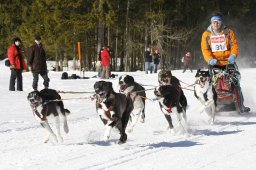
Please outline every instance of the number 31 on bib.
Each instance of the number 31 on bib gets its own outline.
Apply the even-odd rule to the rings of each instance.
[[[223,33],[222,35],[216,36],[211,36],[210,38],[211,44],[211,48],[212,52],[226,51],[227,49],[226,41],[225,36]]]

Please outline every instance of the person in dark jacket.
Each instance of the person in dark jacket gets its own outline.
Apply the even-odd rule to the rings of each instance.
[[[147,48],[144,54],[145,64],[145,70],[146,74],[148,74],[149,69],[151,74],[152,74],[153,68],[153,61],[152,56],[150,50],[150,48]]]
[[[17,78],[17,91],[23,91],[22,72],[24,70],[26,70],[26,64],[24,59],[24,55],[22,54],[21,43],[21,39],[18,37],[14,37],[12,41],[12,43],[10,47],[8,48],[7,55],[9,59],[10,63],[11,74],[10,78],[9,91],[15,91],[15,82]]]
[[[34,45],[32,45],[30,50],[31,50],[28,62],[29,70],[32,72],[33,76],[33,82],[32,86],[34,90],[37,90],[38,86],[39,75],[41,75],[41,76],[44,80],[43,84],[45,88],[48,88],[49,86],[49,82],[47,66],[46,61],[46,55],[45,51],[41,42],[41,38],[40,36],[36,36]]]

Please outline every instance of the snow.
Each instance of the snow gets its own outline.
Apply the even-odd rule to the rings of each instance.
[[[216,122],[213,126],[207,123],[207,117],[205,113],[200,113],[201,105],[194,96],[193,91],[184,90],[189,106],[187,111],[188,123],[188,135],[179,134],[173,135],[166,128],[168,124],[159,108],[159,104],[155,101],[146,100],[146,119],[144,124],[138,123],[135,127],[132,133],[128,133],[128,139],[125,144],[119,145],[114,142],[120,137],[115,129],[113,130],[111,138],[108,142],[103,142],[104,127],[96,112],[95,106],[95,102],[87,99],[91,94],[83,93],[79,94],[61,93],[62,99],[69,99],[64,101],[65,108],[70,110],[71,114],[68,118],[68,124],[70,129],[70,133],[66,135],[63,130],[63,126],[61,126],[62,135],[64,139],[63,144],[57,144],[51,141],[46,144],[42,143],[46,135],[46,130],[41,127],[34,117],[28,102],[26,98],[28,93],[32,90],[32,74],[28,72],[23,73],[23,79],[24,91],[20,92],[17,91],[13,92],[8,91],[10,72],[9,68],[5,67],[3,61],[0,61],[0,105],[0,169],[6,170],[19,169],[23,170],[56,169],[68,170],[77,169],[87,170],[88,169],[122,169],[126,170],[130,169],[143,170],[176,169],[181,170],[190,169],[224,169],[226,170],[255,169],[256,143],[256,118],[255,114],[256,94],[255,87],[256,81],[255,76],[256,72],[256,68],[244,69],[240,69],[242,77],[241,84],[245,98],[245,104],[251,108],[251,113],[240,115],[234,111],[217,113]],[[61,72],[55,72],[49,71],[50,83],[50,88],[65,91],[79,91],[92,92],[94,83],[100,79],[96,78],[71,80],[60,80]],[[117,75],[128,74],[133,75],[137,82],[147,86],[144,88],[149,89],[158,84],[157,79],[157,74],[147,74],[141,71],[125,73],[116,72]],[[182,73],[182,70],[173,70],[172,73],[183,82],[189,84],[193,84],[195,80],[194,76],[196,69],[193,74],[189,71]],[[114,89],[117,91],[118,79],[112,79]],[[147,90],[147,98],[154,98],[152,90]],[[84,75],[90,77],[96,75],[96,72],[86,72]],[[43,89],[42,80],[40,76],[39,89]],[[69,74],[81,74],[76,71],[68,71]],[[188,86],[182,83],[183,88]]]

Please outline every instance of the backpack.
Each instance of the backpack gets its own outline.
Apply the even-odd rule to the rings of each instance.
[[[68,73],[67,72],[63,72],[61,78],[63,80],[69,79],[68,78]]]
[[[7,59],[5,61],[5,66],[10,67],[11,63],[10,65],[10,61],[11,60]]]

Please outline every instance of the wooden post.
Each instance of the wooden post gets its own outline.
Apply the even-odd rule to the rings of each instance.
[[[78,58],[80,65],[80,72],[81,70],[81,63],[82,65],[81,60],[81,44],[79,40],[78,42],[77,50],[78,52]]]

